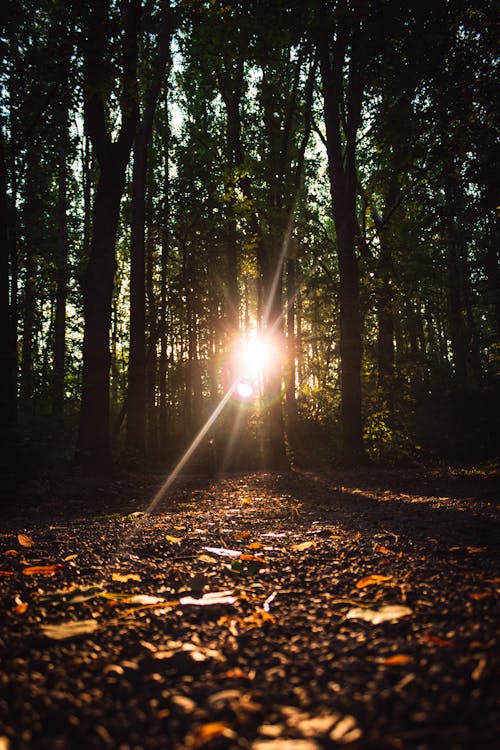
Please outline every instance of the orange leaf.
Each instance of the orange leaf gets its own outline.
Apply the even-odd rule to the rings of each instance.
[[[235,733],[227,723],[220,721],[215,721],[196,727],[192,734],[192,747],[197,748],[201,747],[215,739],[222,737],[235,739]]]
[[[4,557],[5,556],[16,556],[19,554],[18,550],[10,549],[7,550],[3,552]]]
[[[14,572],[10,571],[6,571],[0,570],[0,575],[1,577],[5,577],[14,575]]]
[[[413,661],[413,658],[411,656],[404,654],[396,654],[392,656],[381,660],[380,661],[381,664],[392,666],[399,665],[404,665],[409,663]]]
[[[437,646],[442,647],[453,647],[456,645],[451,641],[434,635],[427,631],[425,631],[423,635],[429,642]]]
[[[28,604],[24,602],[20,602],[19,604],[15,606],[13,610],[15,614],[20,615],[24,614],[28,608]]]
[[[474,600],[478,601],[487,597],[490,596],[490,592],[486,591],[482,592],[469,592],[469,597]]]
[[[248,545],[248,549],[259,549],[263,548],[264,545],[262,543],[258,542],[253,542]]]
[[[360,589],[368,586],[373,585],[392,580],[392,576],[388,575],[373,574],[363,578],[359,580],[356,584],[356,588]]]
[[[64,566],[60,564],[52,564],[54,565],[38,566],[32,566],[24,568],[22,571],[24,575],[40,575],[51,576],[57,573],[62,570]]]
[[[386,555],[394,554],[394,551],[382,545],[376,544],[374,546],[374,551]]]
[[[30,547],[34,546],[34,542],[32,538],[30,536],[23,534],[18,534],[17,538],[20,545],[24,547]]]
[[[249,554],[241,554],[238,559],[240,561],[245,561],[254,562],[265,563],[265,560],[257,556]]]

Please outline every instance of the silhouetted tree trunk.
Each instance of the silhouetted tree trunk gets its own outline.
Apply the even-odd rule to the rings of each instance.
[[[131,207],[130,290],[130,346],[128,376],[126,445],[128,450],[135,454],[142,455],[145,449],[145,420],[146,339],[145,257],[145,236],[147,163],[155,110],[169,54],[170,39],[168,6],[163,9],[164,15],[159,33],[157,58],[152,79],[146,95],[144,112],[134,144],[134,152]]]
[[[168,432],[167,419],[167,370],[168,354],[167,317],[167,278],[170,238],[170,174],[169,163],[170,141],[170,131],[168,97],[168,87],[165,87],[164,101],[165,101],[163,140],[164,175],[163,190],[163,213],[161,243],[160,276],[160,301],[159,322],[160,354],[158,366],[159,394],[159,442],[161,453],[163,456],[166,449]]]
[[[53,363],[53,398],[52,409],[57,428],[62,428],[64,421],[65,380],[66,328],[66,307],[68,288],[68,263],[69,243],[67,209],[68,211],[67,177],[68,138],[66,121],[59,148],[58,159],[58,202],[57,207],[58,227],[57,250],[57,264],[56,275],[57,279],[55,309]]]
[[[106,31],[108,23],[109,3],[94,0],[89,8],[85,54],[85,120],[100,171],[94,197],[90,256],[82,281],[84,322],[82,396],[77,452],[77,461],[95,469],[106,467],[111,462],[109,384],[110,362],[109,334],[111,323],[112,299],[116,265],[115,246],[121,199],[125,185],[125,173],[138,121],[137,86],[136,72],[137,60],[137,40],[141,11],[141,0],[130,0],[126,6],[123,42],[123,56],[121,110],[121,125],[118,137],[114,142],[109,132],[105,114],[106,68],[102,61],[106,59]]]
[[[0,340],[3,344],[0,348],[0,408],[2,416],[0,420],[0,463],[8,468],[14,449],[16,420],[15,364],[13,357],[12,330],[10,296],[10,279],[9,262],[10,254],[9,229],[9,203],[7,191],[7,169],[4,139],[3,123],[0,123]]]
[[[356,214],[356,136],[360,122],[363,82],[360,61],[360,16],[347,7],[345,0],[340,1],[337,8],[335,35],[328,20],[326,11],[319,30],[319,47],[329,174],[339,267],[341,397],[342,401],[341,409],[343,437],[343,461],[348,464],[355,464],[364,460],[361,402],[361,378],[362,344],[360,308],[359,271],[356,250],[357,219]],[[348,64],[348,85],[344,92],[344,67]],[[344,95],[348,103],[344,109]],[[343,146],[345,139],[345,154]]]

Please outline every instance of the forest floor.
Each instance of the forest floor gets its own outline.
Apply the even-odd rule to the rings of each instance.
[[[500,735],[499,624],[500,476],[497,471],[403,470],[368,469],[361,471],[255,473],[177,482],[150,513],[148,506],[162,482],[162,477],[119,476],[107,481],[89,480],[84,490],[72,494],[70,483],[53,494],[48,486],[26,484],[23,503],[13,494],[4,498],[0,539],[0,750],[149,749],[320,750],[326,748],[427,750],[495,749]]]

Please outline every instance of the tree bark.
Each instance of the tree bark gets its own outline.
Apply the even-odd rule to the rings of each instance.
[[[109,383],[110,361],[109,335],[111,323],[112,299],[116,266],[115,248],[121,198],[125,185],[125,172],[136,130],[138,118],[136,66],[137,68],[137,40],[141,10],[140,0],[130,0],[126,6],[123,54],[121,113],[121,126],[117,141],[112,141],[105,118],[104,83],[102,79],[105,73],[102,62],[106,55],[106,30],[109,12],[109,3],[94,0],[89,7],[88,35],[85,53],[85,117],[87,128],[99,166],[100,172],[95,192],[92,216],[92,232],[89,260],[82,282],[84,321],[82,396],[76,459],[79,463],[95,470],[106,468],[111,464]]]
[[[8,468],[14,452],[16,417],[16,398],[14,364],[12,354],[14,347],[11,340],[12,331],[10,295],[10,280],[9,259],[10,255],[9,228],[9,203],[7,191],[7,170],[3,126],[3,122],[0,126],[0,339],[3,343],[0,349],[0,406],[2,417],[0,421],[0,463]]]
[[[132,185],[131,212],[130,283],[130,343],[128,377],[126,448],[133,454],[143,456],[145,449],[146,411],[145,407],[146,363],[146,306],[145,283],[145,251],[146,192],[148,151],[151,139],[154,115],[169,53],[170,34],[169,29],[169,11],[166,7],[159,35],[157,59],[153,78],[146,95],[144,114],[135,140]]]
[[[361,385],[362,339],[360,308],[359,271],[356,250],[357,219],[356,214],[356,136],[359,125],[363,85],[358,56],[357,41],[360,20],[358,16],[350,15],[344,0],[339,5],[340,10],[335,37],[328,35],[328,23],[323,24],[318,40],[322,84],[329,176],[339,267],[341,398],[341,413],[343,437],[342,459],[345,464],[356,464],[365,460],[363,442]],[[344,132],[346,146],[344,155],[341,130],[344,117],[343,96],[343,68],[349,59],[349,80],[346,95],[348,104]]]

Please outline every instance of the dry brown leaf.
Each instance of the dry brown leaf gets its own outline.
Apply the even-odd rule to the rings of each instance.
[[[30,536],[23,534],[18,534],[17,536],[19,544],[24,547],[31,547],[35,545],[34,541]]]
[[[299,543],[292,545],[291,545],[290,549],[294,551],[304,551],[312,547],[316,546],[314,541],[304,541],[306,542]]]
[[[165,535],[167,536],[165,537],[168,542],[172,544],[180,544],[183,538],[181,537],[177,537],[169,535]]]
[[[124,574],[118,573],[112,573],[112,580],[119,582],[127,582],[130,580],[137,581],[141,581],[140,575],[133,573]]]
[[[73,560],[77,558],[77,554],[71,554],[63,558],[63,562],[68,562]]]
[[[485,592],[469,592],[469,597],[474,600],[478,601],[485,598],[489,597],[492,593],[488,591],[483,591]]]
[[[426,640],[434,645],[441,647],[453,647],[456,645],[453,641],[439,637],[434,635],[428,631],[425,631],[423,634]]]
[[[387,581],[392,580],[392,576],[388,575],[373,574],[363,578],[359,580],[356,584],[356,588],[360,589],[367,586],[379,584]]]
[[[379,663],[390,666],[403,665],[407,664],[413,661],[413,657],[405,654],[396,654],[394,655],[380,660]]]
[[[56,564],[40,566],[30,566],[23,569],[22,573],[29,576],[34,575],[39,575],[50,576],[54,575],[62,570],[64,566],[58,563]]]

